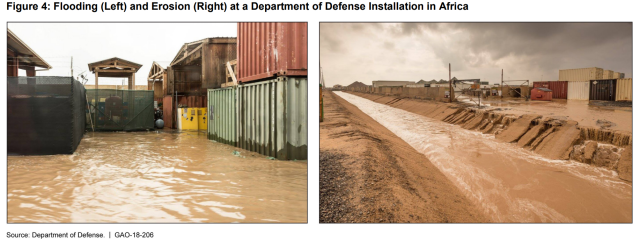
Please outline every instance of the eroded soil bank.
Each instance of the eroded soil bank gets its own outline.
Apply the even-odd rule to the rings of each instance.
[[[431,164],[436,167],[488,218],[493,222],[538,222],[591,223],[601,222],[616,223],[632,221],[632,186],[630,182],[620,180],[616,172],[603,167],[570,161],[547,158],[540,154],[517,146],[522,137],[517,138],[511,133],[520,132],[529,132],[526,126],[520,123],[535,120],[536,116],[526,116],[514,119],[506,118],[502,121],[495,121],[494,127],[486,128],[492,134],[485,134],[479,131],[466,129],[464,123],[473,123],[461,114],[455,115],[450,114],[446,122],[436,119],[379,103],[352,94],[339,92],[334,93],[356,107],[406,143],[419,153],[424,155]],[[559,133],[560,138],[575,130],[566,124],[549,133]],[[558,145],[544,138],[536,145]]]
[[[325,121],[320,123],[320,222],[463,222],[490,222],[474,204],[436,167],[422,154],[353,105],[332,93],[324,93]]]
[[[355,92],[348,92],[370,100],[448,123],[459,125],[466,129],[478,131],[487,134],[494,134],[498,140],[511,143],[516,143],[520,147],[533,151],[547,158],[557,160],[571,160],[609,169],[617,172],[622,180],[632,182],[632,147],[632,133],[627,131],[611,130],[589,126],[582,126],[576,121],[559,119],[533,114],[515,115],[496,110],[479,108],[462,104],[454,104],[432,101]]]

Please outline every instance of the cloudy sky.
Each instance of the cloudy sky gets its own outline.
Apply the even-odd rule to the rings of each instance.
[[[504,69],[505,80],[528,79],[532,81],[545,81],[558,80],[559,69],[598,67],[624,73],[628,77],[632,77],[632,23],[399,23],[320,23],[320,61],[327,85],[341,84],[346,85],[358,80],[370,85],[372,80],[404,80],[415,81],[448,78],[448,63],[451,63],[452,75],[460,79],[469,79],[476,78],[493,83],[500,83],[500,70]]]
[[[94,62],[114,57],[125,59],[143,65],[141,69],[136,73],[136,85],[147,85],[147,78],[151,65],[155,61],[166,67],[173,59],[184,43],[195,41],[210,37],[237,37],[237,23],[232,23],[9,23],[8,28],[12,31],[25,43],[53,67],[50,71],[37,71],[38,76],[70,76],[71,56],[73,56],[74,76],[84,71],[88,74],[88,84],[94,84],[95,77],[88,69],[88,63]],[[122,78],[99,78],[99,84],[122,84]],[[25,76],[24,70],[19,74]]]

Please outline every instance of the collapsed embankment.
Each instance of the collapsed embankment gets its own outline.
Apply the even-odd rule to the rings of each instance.
[[[489,222],[477,207],[435,166],[427,158],[352,104],[328,91],[324,96],[324,107],[325,119],[320,124],[320,222],[326,223],[345,222],[451,222],[463,223],[476,222]]]
[[[495,112],[490,109],[483,109],[461,104],[456,104],[391,96],[385,96],[367,93],[349,92],[350,93],[376,102],[449,123],[459,125],[466,129],[480,131],[486,134],[494,134],[498,140],[517,144],[517,146],[531,150],[549,159],[564,160],[572,160],[617,171],[621,180],[632,181],[632,136],[630,132],[608,130],[595,127],[580,126],[578,122],[569,120],[559,120],[537,115],[525,115],[519,116]]]

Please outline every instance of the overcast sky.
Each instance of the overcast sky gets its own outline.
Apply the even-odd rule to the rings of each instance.
[[[94,84],[95,77],[88,69],[88,63],[94,62],[110,58],[117,57],[143,65],[136,75],[136,85],[147,85],[147,77],[153,61],[159,62],[164,67],[168,66],[184,43],[195,41],[210,37],[237,37],[237,23],[232,23],[9,23],[8,28],[12,31],[24,42],[53,67],[50,71],[38,71],[37,76],[70,76],[70,60],[73,55],[74,76],[85,70],[88,75],[88,84]],[[104,78],[99,78],[99,84],[122,84],[122,78]],[[23,69],[20,74],[26,76]]]
[[[469,79],[476,78],[493,83],[500,83],[500,70],[504,69],[505,80],[528,79],[532,81],[547,81],[558,80],[559,69],[597,67],[623,73],[632,78],[632,23],[399,23],[320,23],[320,59],[324,74],[326,86],[337,84],[347,85],[357,80],[370,85],[372,80],[406,80],[411,81],[448,79],[448,63],[451,63],[452,75],[460,79]]]

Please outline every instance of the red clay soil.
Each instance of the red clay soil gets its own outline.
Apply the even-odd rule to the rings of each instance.
[[[459,223],[490,222],[424,155],[417,152],[412,147],[353,105],[331,92],[324,92],[325,119],[320,124],[320,222],[325,223],[344,222],[371,223],[384,222],[417,223],[434,222],[439,223],[454,222]]]

